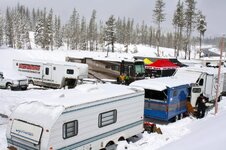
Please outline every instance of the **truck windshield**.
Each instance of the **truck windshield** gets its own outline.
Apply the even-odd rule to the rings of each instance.
[[[135,62],[134,66],[135,64],[135,73],[138,74],[144,74],[145,73],[145,69],[144,64],[143,62]]]

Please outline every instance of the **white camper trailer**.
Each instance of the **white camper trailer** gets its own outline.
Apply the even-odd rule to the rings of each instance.
[[[191,92],[190,93],[190,98],[191,104],[194,108],[195,107],[197,99],[197,98],[201,93],[210,100],[209,101],[209,102],[213,102],[216,98],[217,94],[216,90],[217,90],[218,73],[218,69],[217,68],[201,67],[203,68],[193,67],[189,67],[187,68],[181,68],[175,73],[174,78],[177,78],[181,80],[185,80],[190,83],[191,86],[190,87]],[[222,71],[220,75],[219,88],[219,96],[221,96],[220,94],[222,93],[223,89],[224,74]]]
[[[143,132],[143,115],[144,101],[143,103],[144,93],[143,89],[135,88],[121,85],[109,84],[85,84],[83,85],[78,85],[75,89],[67,90],[62,90],[57,98],[54,94],[52,99],[50,95],[48,101],[43,99],[31,102],[26,102],[19,105],[13,112],[10,117],[10,121],[8,126],[6,135],[8,144],[8,148],[14,149],[13,148],[25,150],[48,150],[52,149],[65,150],[69,150],[73,149],[80,150],[96,150],[105,148],[117,143],[118,141],[123,140]]]
[[[19,73],[28,77],[30,82],[36,85],[54,88],[61,88],[67,86],[69,87],[67,88],[72,88],[76,86],[78,80],[80,79],[87,78],[88,76],[88,66],[85,64],[75,63],[65,62],[47,61],[49,62],[39,60],[38,62],[37,60],[33,61],[13,60],[13,66]]]

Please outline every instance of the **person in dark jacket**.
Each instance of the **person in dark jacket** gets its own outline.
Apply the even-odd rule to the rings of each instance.
[[[202,95],[204,94],[200,94],[200,95],[197,99],[196,103],[197,109],[197,118],[203,118],[205,116],[205,112],[207,107],[205,104],[208,100],[205,96]]]

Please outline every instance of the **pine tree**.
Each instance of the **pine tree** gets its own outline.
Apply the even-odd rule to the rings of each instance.
[[[54,45],[57,49],[62,46],[63,42],[62,44],[62,37],[61,24],[60,17],[55,16],[54,31],[53,33]]]
[[[5,27],[6,41],[7,46],[11,47],[12,49],[14,44],[13,40],[14,42],[13,37],[14,39],[13,30],[13,23],[12,19],[13,20],[11,12],[10,14],[10,9],[8,8],[7,7],[6,14],[6,22]]]
[[[3,34],[4,28],[4,22],[2,14],[0,12],[0,46],[2,46],[4,41],[3,42],[3,38],[4,32]]]
[[[157,28],[157,56],[160,56],[159,51],[160,42],[161,30],[161,24],[164,20],[165,22],[165,16],[164,12],[165,2],[164,4],[163,0],[157,0],[155,5],[155,9],[152,11],[154,12],[153,17],[155,24],[156,22]]]
[[[202,52],[201,48],[202,42],[202,35],[204,38],[204,33],[205,33],[207,29],[206,28],[207,24],[205,18],[205,17],[200,10],[198,13],[197,21],[198,25],[197,23],[197,29],[200,35],[199,39],[200,43],[199,57],[201,57],[201,52]]]
[[[94,50],[94,46],[96,42],[97,39],[96,38],[97,31],[96,22],[96,10],[94,10],[93,9],[92,14],[89,24],[88,35],[89,45],[90,51],[93,51]]]
[[[46,45],[45,49],[48,50],[50,49],[53,50],[53,18],[52,20],[53,16],[53,10],[51,9],[48,15],[47,19],[45,23],[45,29],[44,27],[45,31],[45,32],[44,36],[45,34],[44,40],[45,38],[45,44],[46,42],[45,46]]]
[[[123,32],[124,34],[122,26],[122,20],[118,17],[117,21],[116,22],[116,38],[118,43],[123,43]]]
[[[36,26],[35,37],[35,44],[41,46],[42,49],[45,49],[46,47],[45,39],[45,35],[46,29],[45,30],[46,26],[45,28],[46,20],[46,10],[44,10],[44,12],[40,16],[38,20],[38,22]]]
[[[183,1],[182,4],[180,0],[179,0],[177,6],[177,8],[174,14],[173,21],[173,25],[175,28],[174,42],[175,52],[175,54],[176,58],[179,54],[179,50],[183,49],[182,48],[182,44],[183,34],[182,36],[184,25],[185,25],[184,10]]]
[[[135,21],[128,19],[127,20],[127,25],[126,23],[125,30],[122,32],[125,32],[125,43],[124,44],[126,49],[126,53],[128,53],[128,47],[131,42],[131,38],[133,27],[133,22]]]
[[[112,14],[106,23],[105,34],[105,38],[104,38],[106,42],[106,46],[112,45],[111,46],[112,50],[113,53],[114,51],[114,44],[116,40],[115,33],[115,19],[113,15]]]
[[[148,33],[148,45],[151,46],[153,45],[153,32],[154,32],[152,27],[150,25]]]
[[[99,31],[98,42],[100,46],[98,46],[102,49],[104,49],[105,43],[104,45],[105,41],[104,42],[105,38],[105,29],[104,24],[101,20],[99,23]]]
[[[71,17],[70,18],[69,26],[67,27],[69,27],[68,30],[70,31],[68,31],[70,35],[70,41],[69,39],[70,44],[70,48],[74,50],[78,48],[79,40],[80,28],[79,13],[75,10],[77,9],[74,9]]]
[[[81,23],[81,29],[80,34],[81,32],[80,37],[80,49],[83,50],[87,50],[87,35],[86,37],[87,33],[87,30],[85,17],[83,17]]]
[[[195,26],[196,10],[196,1],[194,0],[185,0],[185,3],[187,7],[185,13],[185,19],[186,33],[185,50],[185,60],[187,57],[187,51],[188,53],[188,59],[190,59],[190,55],[191,49],[190,51],[191,46],[190,48],[191,35],[193,30]]]

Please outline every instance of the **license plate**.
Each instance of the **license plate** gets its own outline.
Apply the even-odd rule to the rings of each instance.
[[[27,81],[20,81],[20,85],[26,85],[27,83]]]

